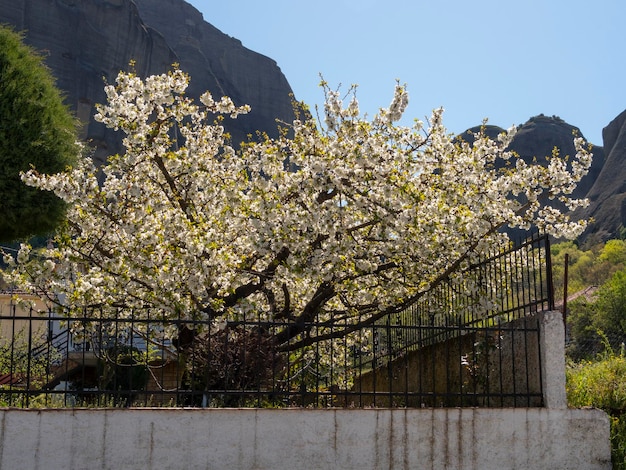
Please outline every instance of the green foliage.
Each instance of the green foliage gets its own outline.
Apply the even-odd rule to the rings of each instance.
[[[573,268],[578,262],[578,261],[585,253],[571,241],[553,245],[551,249],[555,294],[558,299],[562,298],[564,285],[564,276],[566,255],[569,257],[568,262],[568,277],[569,291],[574,292],[583,286],[583,280],[579,279],[572,275],[572,271],[577,271]]]
[[[589,286],[598,286],[610,278],[613,273],[626,268],[626,243],[622,240],[610,240],[604,245],[600,244],[583,250],[573,242],[567,242],[554,244],[551,249],[555,290],[556,298],[561,300],[563,293],[565,264],[566,254],[568,258],[568,291],[571,295]]]
[[[149,373],[147,361],[147,354],[143,353],[138,349],[130,346],[121,345],[109,349],[105,351],[103,356],[98,363],[99,380],[98,387],[101,390],[108,390],[113,391],[111,397],[115,406],[129,406],[132,404],[136,394],[132,391],[144,390],[149,380]]]
[[[569,304],[568,311],[567,321],[570,340],[566,347],[566,352],[569,358],[576,361],[596,357],[604,348],[601,337],[598,333],[598,328],[595,320],[597,311],[595,303],[582,296]]]
[[[569,406],[580,407],[596,407],[604,410],[611,415],[611,440],[613,469],[626,470],[626,416],[624,412],[626,408],[626,358],[621,354],[615,354],[609,347],[606,353],[596,362],[585,361],[578,363],[569,363],[567,370],[567,393]]]
[[[11,337],[0,337],[0,376],[11,376],[11,384],[0,385],[0,406],[29,407],[31,396],[25,392],[20,392],[28,385],[28,389],[35,390],[39,389],[52,378],[48,365],[49,361],[57,359],[61,356],[54,348],[50,348],[47,355],[31,356],[28,347],[30,342],[31,348],[35,348],[47,342],[45,331],[32,331],[30,341],[28,328],[24,327],[15,332]]]
[[[626,358],[623,353],[623,342],[626,338],[626,243],[622,240],[612,240],[603,245],[583,252],[573,245],[556,246],[557,259],[561,259],[565,251],[570,252],[570,284],[575,287],[569,289],[570,293],[595,284],[600,287],[593,296],[582,296],[568,304],[568,328],[570,337],[567,352],[570,359],[578,362],[569,362],[567,372],[567,391],[569,405],[578,407],[591,406],[603,409],[611,415],[611,437],[613,468],[626,470],[626,374]],[[613,353],[617,346],[622,350],[620,354]]]
[[[3,206],[3,216],[0,220],[0,241],[6,242],[50,232],[64,219],[64,204],[54,194],[26,186],[20,179],[19,173],[34,167],[41,173],[57,173],[74,163],[78,154],[76,142],[76,123],[65,105],[49,71],[43,64],[41,57],[23,43],[20,35],[0,25],[0,194]]]
[[[604,335],[600,334],[603,338],[604,352],[598,355],[596,360],[591,361],[587,360],[576,363],[569,363],[567,369],[567,388],[568,403],[575,407],[596,407],[612,413],[626,411],[626,357],[621,353],[615,353],[613,349],[608,343]]]
[[[605,245],[602,249],[599,255],[599,260],[603,261],[607,261],[613,265],[622,265],[626,264],[626,240],[608,240]]]
[[[626,335],[626,271],[618,271],[604,284],[602,285],[598,291],[596,303],[596,313],[595,321],[598,327],[609,334]]]
[[[614,348],[626,338],[626,243],[622,240],[610,240],[605,245],[600,244],[583,250],[573,242],[560,243],[552,246],[552,256],[556,301],[563,299],[565,258],[568,254],[568,295],[570,299],[567,310],[567,319],[569,339],[567,352],[570,358],[576,360],[594,358],[603,348],[598,331],[603,331]],[[577,294],[582,294],[573,300]]]

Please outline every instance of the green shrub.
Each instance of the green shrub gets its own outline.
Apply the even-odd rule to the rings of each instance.
[[[624,413],[626,409],[626,358],[621,354],[615,354],[607,345],[607,351],[596,361],[584,361],[577,363],[569,363],[567,369],[567,394],[569,406],[580,407],[595,407],[606,411],[611,417],[611,440],[613,469],[626,470],[626,417]]]
[[[55,83],[51,73],[37,52],[23,43],[22,36],[7,27],[0,25],[0,196],[2,200],[2,217],[0,221],[0,241],[7,242],[30,237],[37,234],[44,235],[52,231],[64,220],[65,204],[51,192],[27,186],[20,180],[20,173],[34,167],[40,172],[50,174],[63,171],[78,159],[79,149],[76,144],[77,124]]]

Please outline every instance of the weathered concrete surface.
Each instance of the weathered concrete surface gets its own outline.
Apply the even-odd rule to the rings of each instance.
[[[565,332],[562,313],[558,311],[543,312],[539,317],[541,334],[540,339],[542,378],[542,384],[544,400],[544,406],[550,408],[567,408],[566,385],[565,346]]]
[[[0,469],[7,469],[273,469],[460,469],[500,470],[507,469],[611,469],[608,415],[598,410],[547,409],[543,408],[508,409],[449,408],[445,409],[362,409],[358,410],[266,409],[189,409],[23,410],[11,409],[0,410]]]

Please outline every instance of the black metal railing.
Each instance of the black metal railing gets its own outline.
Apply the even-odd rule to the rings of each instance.
[[[25,407],[76,406],[139,406],[246,407],[485,406],[542,406],[538,314],[553,307],[548,238],[536,236],[515,247],[477,261],[439,284],[409,308],[344,335],[295,349],[276,344],[275,337],[288,326],[287,320],[272,322],[253,316],[219,324],[204,321],[162,320],[157,313],[118,311],[116,315],[105,317],[95,310],[68,319],[52,310],[42,314],[11,304],[0,311],[0,405]],[[316,321],[305,324],[303,331],[332,337],[333,328],[345,329],[345,325]]]
[[[387,334],[381,336],[381,343],[392,358],[395,351],[413,350],[444,341],[468,331],[487,329],[515,321],[540,311],[554,310],[554,301],[548,236],[535,235],[516,246],[485,257],[437,285],[405,311],[387,317],[377,324],[386,328]]]

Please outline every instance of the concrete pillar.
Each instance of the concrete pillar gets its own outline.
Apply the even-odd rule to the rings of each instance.
[[[549,311],[542,313],[539,321],[542,376],[542,387],[545,407],[555,409],[567,408],[565,362],[565,334],[562,313],[558,311]]]

